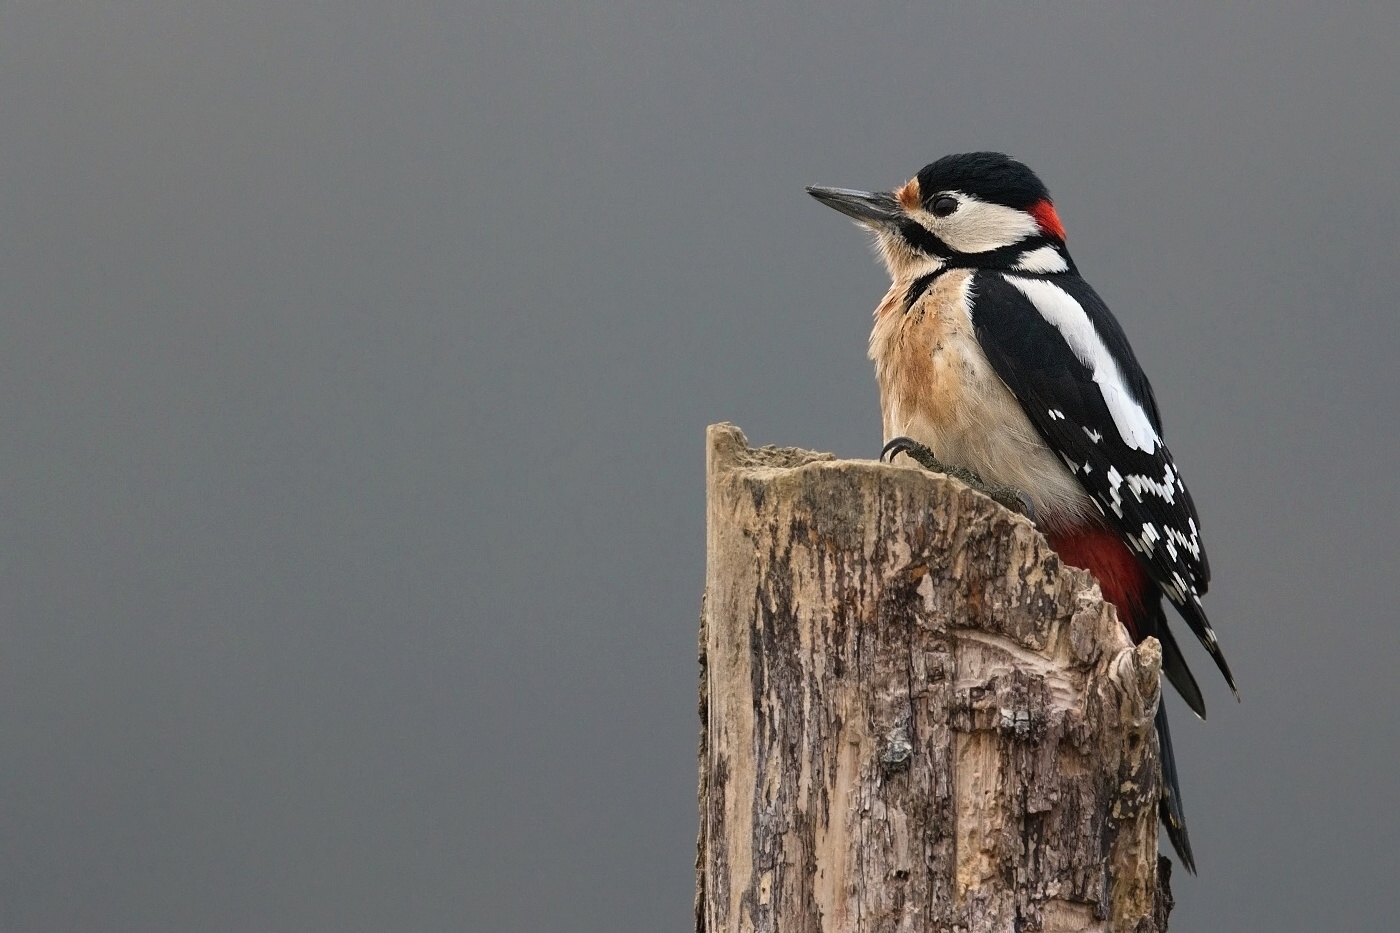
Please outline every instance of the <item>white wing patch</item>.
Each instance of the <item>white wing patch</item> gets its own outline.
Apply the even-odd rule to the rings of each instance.
[[[1004,279],[1029,299],[1043,317],[1056,327],[1077,358],[1089,369],[1122,439],[1127,446],[1152,455],[1160,440],[1145,411],[1128,390],[1116,362],[1098,334],[1083,308],[1072,296],[1051,282],[1005,275]]]
[[[1013,268],[1018,271],[1034,273],[1056,273],[1068,271],[1068,264],[1056,248],[1049,245],[1045,245],[1036,249],[1027,251],[1021,254]]]

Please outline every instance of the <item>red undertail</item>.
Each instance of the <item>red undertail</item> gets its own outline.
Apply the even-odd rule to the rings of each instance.
[[[1139,642],[1145,633],[1140,633],[1138,622],[1142,615],[1146,599],[1152,592],[1153,584],[1134,554],[1114,533],[1106,529],[1088,527],[1049,536],[1049,541],[1064,562],[1090,571],[1098,581],[1105,599],[1117,608],[1119,617],[1135,643]]]
[[[1162,640],[1164,672],[1199,716],[1204,716],[1205,707],[1199,691],[1165,624],[1157,625],[1153,617],[1160,618],[1160,594],[1130,549],[1111,532],[1102,528],[1085,527],[1049,536],[1050,543],[1065,563],[1089,570],[1098,580],[1105,599],[1113,604],[1134,643],[1139,643],[1146,634],[1153,634]],[[1158,704],[1155,715],[1162,769],[1162,796],[1159,803],[1159,813],[1173,847],[1188,871],[1195,874],[1195,865],[1186,825],[1175,761],[1167,720],[1166,704]]]

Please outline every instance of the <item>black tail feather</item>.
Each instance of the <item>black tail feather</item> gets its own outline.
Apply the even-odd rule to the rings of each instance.
[[[1197,874],[1187,829],[1165,706],[1164,697],[1155,716],[1155,725],[1159,740],[1162,780],[1162,791],[1159,807],[1159,814],[1173,848],[1184,866],[1192,875]]]

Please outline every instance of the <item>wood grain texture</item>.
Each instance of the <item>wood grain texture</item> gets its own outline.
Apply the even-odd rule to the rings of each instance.
[[[1164,929],[1169,895],[1158,893],[1157,814],[1159,775],[1152,716],[1159,698],[1160,647],[1151,638],[1135,649],[1088,573],[1063,565],[1031,523],[956,481],[919,470],[790,449],[751,449],[737,427],[716,424],[708,433],[707,582],[700,637],[700,834],[697,861],[697,933],[760,931],[803,933],[924,933],[928,931],[1155,931]]]

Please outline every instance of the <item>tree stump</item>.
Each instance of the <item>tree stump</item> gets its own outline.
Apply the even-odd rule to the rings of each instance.
[[[791,449],[751,449],[737,427],[716,424],[708,430],[707,580],[701,628],[700,827],[696,909],[697,932],[887,933],[1164,930],[1170,894],[1158,890],[1157,819],[1159,772],[1153,717],[1159,698],[1160,646],[1151,638],[1135,648],[1089,573],[1063,565],[1033,524],[955,480],[914,469]]]

